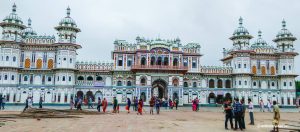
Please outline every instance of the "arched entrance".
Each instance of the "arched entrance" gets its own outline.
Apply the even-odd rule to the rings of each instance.
[[[164,80],[160,79],[156,79],[158,80],[155,80],[152,84],[151,96],[157,96],[159,98],[167,98],[168,96],[167,84]]]
[[[78,98],[83,98],[83,92],[82,91],[78,91],[76,95],[77,95]]]
[[[173,94],[173,100],[178,99],[179,99],[178,94],[179,93],[175,92]]]
[[[224,100],[227,101],[228,100],[232,101],[232,98],[230,93],[226,93],[225,96]]]
[[[86,94],[86,97],[87,99],[92,98],[93,103],[94,102],[94,98],[93,93],[92,91],[88,91]]]
[[[215,104],[215,97],[216,97],[214,93],[210,93],[208,99],[208,103],[213,104]]]

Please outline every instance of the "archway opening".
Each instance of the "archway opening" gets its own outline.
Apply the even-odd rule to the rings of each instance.
[[[232,101],[232,97],[230,93],[226,93],[225,96],[224,100],[227,101],[227,100]]]
[[[93,102],[94,102],[94,96],[92,91],[88,91],[86,94],[86,98],[89,100],[91,97]]]
[[[76,95],[77,95],[77,98],[83,98],[83,92],[82,91],[78,91]]]
[[[167,84],[164,80],[160,79],[157,79],[159,80],[155,80],[152,84],[152,87],[151,96],[155,96],[162,99],[163,98],[167,98],[168,96]]]
[[[214,93],[210,93],[208,99],[208,103],[211,104],[215,104],[215,97],[216,97]]]
[[[174,92],[173,95],[173,100],[178,99],[180,99],[178,97],[178,93],[176,92]]]

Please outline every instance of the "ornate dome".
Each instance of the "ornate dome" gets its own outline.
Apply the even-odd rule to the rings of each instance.
[[[29,17],[28,22],[28,27],[27,28],[23,30],[23,34],[24,36],[31,35],[37,35],[37,33],[32,29],[31,24],[31,20]]]
[[[61,26],[69,26],[77,28],[75,27],[77,27],[76,23],[70,16],[70,11],[71,11],[69,7],[67,9],[67,16],[60,21],[59,24]]]
[[[251,47],[258,47],[269,46],[265,40],[263,39],[261,34],[263,33],[260,31],[258,31],[258,38]]]
[[[12,23],[20,24],[23,24],[23,22],[21,18],[16,14],[16,5],[14,4],[12,8],[12,12],[2,20],[5,22]]]
[[[282,22],[282,28],[278,33],[276,36],[276,38],[291,37],[293,37],[293,34],[287,29],[286,28],[286,23],[284,19]]]
[[[243,27],[243,20],[241,16],[239,19],[239,27],[235,30],[233,34],[234,36],[245,35],[249,35],[249,33],[247,29]]]

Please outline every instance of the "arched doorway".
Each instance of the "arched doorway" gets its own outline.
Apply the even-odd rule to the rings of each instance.
[[[218,79],[217,86],[218,88],[222,88],[223,87],[223,83],[221,79]]]
[[[144,103],[146,100],[146,96],[145,92],[142,92],[140,98],[141,99],[142,99]]]
[[[167,84],[164,80],[160,79],[157,80],[156,80],[152,83],[152,87],[151,96],[157,96],[159,98],[167,98],[168,96]]]
[[[216,97],[214,93],[210,93],[208,99],[208,103],[211,104],[215,104],[215,97]]]
[[[225,96],[224,100],[227,101],[228,100],[232,101],[232,98],[230,93],[226,93]]]
[[[83,98],[83,92],[82,91],[78,91],[76,95],[77,95],[78,98]]]
[[[215,87],[214,84],[215,83],[213,79],[210,79],[209,82],[209,88],[214,88]]]
[[[226,88],[231,88],[231,81],[230,80],[226,80],[225,84],[226,86]]]
[[[102,101],[103,99],[103,95],[101,91],[97,91],[95,94],[95,99],[97,102],[99,97]]]
[[[93,103],[94,101],[94,96],[92,91],[88,91],[86,94],[87,99],[92,98]]]
[[[173,94],[173,100],[178,99],[179,99],[178,94],[179,93],[175,92]]]

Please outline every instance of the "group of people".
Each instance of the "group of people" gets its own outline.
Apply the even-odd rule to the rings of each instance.
[[[195,111],[199,111],[199,104],[200,102],[197,96],[193,101],[192,99],[192,110]]]
[[[262,98],[259,103],[260,111],[261,112],[265,112],[265,107],[268,109],[268,112],[272,112],[272,104],[269,98],[267,101],[267,103],[265,106],[263,101]]]
[[[238,129],[242,130],[245,129],[246,129],[245,122],[245,113],[246,109],[247,109],[243,99],[239,100],[238,98],[235,98],[233,104],[231,104],[231,100],[229,100],[225,101],[224,106],[223,104],[225,115],[225,129],[228,129],[228,120],[230,123],[231,129],[237,130]],[[280,117],[279,110],[279,106],[278,106],[276,101],[273,101],[273,110],[274,114],[273,119],[274,131],[278,130],[279,121]],[[254,113],[253,115],[254,106],[251,99],[248,99],[248,109],[250,120],[250,121],[249,125],[254,125]],[[234,127],[233,124],[233,117],[235,122],[234,123]],[[270,100],[267,101],[270,102]],[[260,107],[261,109],[261,104]],[[262,112],[264,112],[263,110]]]

